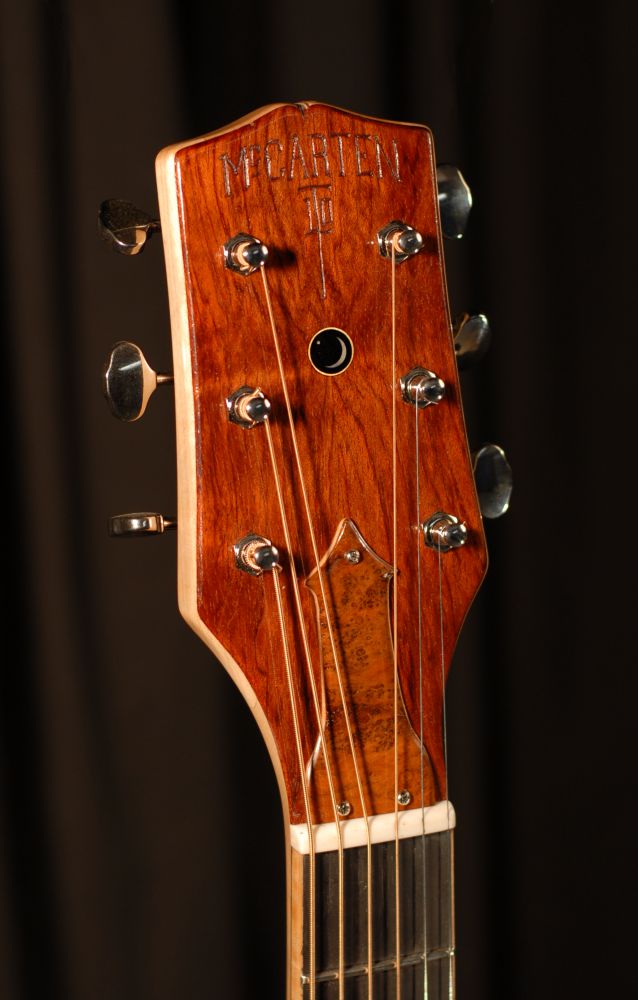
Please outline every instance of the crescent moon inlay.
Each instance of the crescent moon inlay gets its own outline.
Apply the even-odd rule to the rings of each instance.
[[[337,328],[325,328],[318,331],[312,338],[309,344],[308,351],[309,359],[315,370],[324,375],[335,376],[345,371],[352,361],[354,352],[352,341],[346,332]]]

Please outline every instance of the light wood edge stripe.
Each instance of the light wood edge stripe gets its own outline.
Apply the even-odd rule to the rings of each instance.
[[[177,184],[175,174],[175,155],[182,146],[176,145],[160,151],[156,159],[156,173],[169,302],[174,373],[177,469],[178,603],[180,612],[187,623],[209,648],[231,676],[252,712],[268,749],[277,779],[284,817],[286,869],[287,886],[291,886],[291,852],[289,838],[289,807],[282,769],[272,732],[255,693],[238,664],[199,616],[197,602],[197,492],[193,377],[191,360],[189,312],[182,246]],[[291,951],[291,893],[287,890],[287,943],[289,956]],[[288,961],[287,996],[290,997],[290,961]]]

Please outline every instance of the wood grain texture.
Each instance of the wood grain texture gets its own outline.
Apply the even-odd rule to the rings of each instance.
[[[444,402],[419,413],[421,518],[445,509],[466,521],[470,538],[465,548],[441,556],[446,672],[460,628],[486,567],[485,545],[467,448],[446,296],[431,134],[426,128],[367,119],[319,104],[272,106],[233,128],[160,154],[158,174],[173,323],[180,474],[180,607],[232,673],[255,712],[275,762],[290,823],[305,821],[290,702],[271,578],[254,578],[235,569],[232,544],[250,531],[272,538],[282,553],[282,585],[306,762],[310,761],[327,714],[315,717],[290,582],[292,567],[303,582],[316,566],[286,416],[261,274],[243,277],[224,267],[223,243],[240,231],[257,235],[270,249],[267,273],[318,550],[323,557],[343,519],[352,519],[368,545],[383,561],[392,562],[392,395],[401,376],[418,364],[437,373],[448,386]],[[424,547],[416,527],[415,408],[399,399],[397,406],[398,508],[398,659],[402,695],[412,731],[419,733],[417,546],[421,545],[424,743],[431,771],[425,805],[446,796],[441,719],[442,690],[437,553]],[[227,421],[226,397],[241,385],[259,386],[272,402],[271,424],[295,551],[286,552],[264,427],[245,430]],[[376,232],[391,219],[402,219],[422,232],[425,249],[396,268],[397,367],[391,371],[391,263],[377,252]],[[319,374],[308,361],[308,345],[314,334],[327,326],[346,330],[354,345],[353,364],[336,378]],[[300,587],[316,682],[323,693],[322,645],[312,593]],[[335,749],[341,790],[359,816],[358,799],[348,751]],[[366,770],[370,806],[389,801],[386,765]],[[390,632],[369,641],[366,670],[382,671]],[[334,816],[323,793],[314,796],[312,822],[330,822]],[[370,687],[357,682],[349,688],[359,726],[366,715],[358,701]],[[365,755],[366,732],[356,735]],[[339,631],[354,624],[340,618]]]

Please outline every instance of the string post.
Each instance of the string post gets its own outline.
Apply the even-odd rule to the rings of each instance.
[[[396,263],[400,263],[415,255],[422,249],[424,242],[421,233],[408,224],[399,220],[392,220],[381,228],[377,234],[377,240],[380,256],[392,260]]]
[[[421,524],[425,542],[428,547],[436,549],[440,552],[447,552],[451,550],[460,548],[466,544],[468,537],[468,530],[466,524],[453,515],[445,512],[439,511],[434,514],[425,522]]]
[[[263,423],[269,416],[271,408],[270,402],[260,389],[242,385],[227,397],[226,404],[229,421],[247,429]]]
[[[223,247],[225,267],[244,276],[249,276],[265,265],[268,257],[268,247],[259,239],[252,235],[240,232],[226,242]]]
[[[268,538],[251,533],[238,540],[234,545],[235,564],[237,569],[255,576],[260,576],[265,572],[281,569],[278,549]]]
[[[435,405],[441,402],[445,396],[446,390],[445,382],[433,372],[421,367],[415,367],[400,379],[400,387],[403,401],[422,409],[430,405]]]

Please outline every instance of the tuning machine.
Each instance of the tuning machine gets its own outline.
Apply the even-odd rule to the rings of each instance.
[[[457,167],[446,164],[438,164],[437,171],[438,201],[443,235],[450,239],[460,239],[464,234],[472,204],[472,197],[470,189],[461,172]]]
[[[166,531],[175,530],[177,526],[176,517],[167,517],[157,512],[138,512],[111,516],[108,521],[108,532],[111,537],[141,537],[164,534]]]
[[[109,242],[115,251],[124,255],[131,256],[141,253],[154,233],[160,231],[160,222],[144,211],[139,209],[130,202],[119,199],[107,199],[100,206],[98,216],[98,223],[99,231],[103,238]]]
[[[473,454],[472,460],[480,508],[484,518],[495,519],[506,513],[509,507],[513,486],[513,479],[511,467],[502,448],[494,444],[486,444]]]
[[[132,342],[122,341],[115,344],[103,369],[103,390],[112,413],[116,418],[126,422],[132,422],[140,418],[144,413],[151,396],[159,385],[173,383],[173,374],[155,372],[147,362],[141,349]]]
[[[459,370],[464,370],[472,366],[485,355],[491,343],[491,330],[489,322],[484,314],[478,314],[472,315],[465,313],[454,323],[454,346]]]

